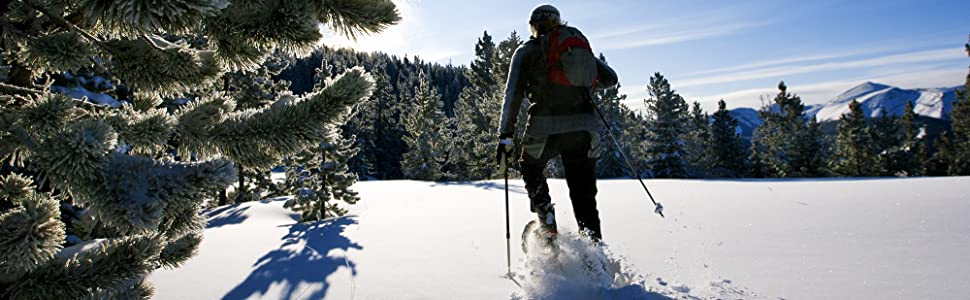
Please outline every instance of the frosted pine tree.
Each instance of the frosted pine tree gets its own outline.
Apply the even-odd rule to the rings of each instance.
[[[738,122],[730,113],[726,108],[726,104],[724,100],[718,101],[718,109],[712,116],[706,148],[707,155],[710,159],[710,170],[709,175],[716,177],[738,177],[744,175],[745,161],[745,151],[741,142],[741,138],[738,132]]]
[[[337,126],[344,124],[351,115],[346,115],[324,129],[328,132],[323,140],[286,160],[286,175],[285,184],[287,191],[296,195],[293,200],[286,202],[285,207],[301,213],[301,220],[305,222],[321,220],[328,218],[342,216],[348,211],[342,206],[355,204],[359,199],[356,193],[349,188],[358,181],[358,176],[349,169],[349,161],[359,153],[360,148],[355,146],[356,135],[345,136]],[[315,85],[315,91],[326,90],[333,81],[329,77],[333,68],[328,65],[317,70],[316,75],[318,81]],[[371,100],[362,100],[358,105],[367,103]]]
[[[408,149],[404,154],[401,163],[405,178],[420,180],[435,181],[444,179],[449,176],[443,168],[450,162],[453,141],[447,118],[443,110],[443,104],[436,90],[430,86],[430,82],[423,71],[419,75],[419,84],[414,96],[414,106],[405,112],[402,120],[405,130],[405,135],[404,139]]]
[[[465,74],[471,85],[465,88],[456,102],[453,119],[457,138],[455,142],[456,155],[460,156],[449,170],[460,180],[479,180],[497,176],[497,169],[494,164],[494,150],[500,114],[504,97],[504,90],[501,84],[505,83],[512,56],[522,42],[515,32],[496,46],[492,41],[492,37],[486,32],[475,46],[475,57]]]
[[[346,138],[342,135],[339,129],[331,128],[332,132],[325,141],[316,146],[309,148],[289,159],[286,174],[286,187],[295,194],[295,198],[287,202],[284,206],[301,213],[301,220],[305,222],[341,216],[347,212],[343,205],[356,203],[359,199],[356,192],[349,188],[357,182],[358,176],[349,170],[348,161],[358,153],[359,149],[354,147],[354,137]]]
[[[375,84],[376,89],[371,98],[358,104],[355,109],[354,115],[347,125],[348,132],[354,132],[356,139],[356,144],[360,149],[359,154],[353,157],[349,163],[351,171],[365,178],[370,177],[381,179],[386,179],[393,168],[392,163],[399,163],[398,159],[390,159],[391,153],[388,149],[390,145],[399,142],[395,138],[399,124],[398,117],[401,109],[396,96],[392,92],[392,86],[389,81],[385,64],[375,68],[374,72]]]
[[[234,112],[237,102],[228,94],[212,91],[225,71],[252,70],[275,49],[297,54],[308,54],[322,36],[318,27],[323,22],[336,32],[350,36],[379,31],[399,20],[394,4],[385,0],[272,1],[240,0],[105,1],[101,0],[59,1],[19,0],[4,2],[0,23],[0,64],[5,65],[0,103],[0,160],[10,166],[0,180],[0,299],[150,298],[152,289],[143,279],[156,268],[175,268],[193,255],[201,240],[205,221],[197,212],[204,198],[236,181],[236,165],[268,167],[329,135],[325,128],[345,115],[351,105],[370,94],[371,80],[362,70],[350,70],[326,89],[299,97],[286,94],[264,109]],[[117,109],[55,93],[41,80],[47,76],[81,69],[96,69],[130,90]],[[191,103],[171,113],[160,106],[168,99],[188,98]],[[67,207],[70,214],[61,221],[59,207]]]
[[[242,70],[226,73],[222,78],[221,91],[236,102],[235,112],[240,112],[263,109],[271,104],[282,95],[288,93],[290,82],[274,80],[273,76],[277,75],[288,66],[288,60],[278,53],[269,57],[254,70]],[[238,182],[235,186],[234,193],[231,197],[224,192],[219,195],[219,206],[234,203],[260,200],[264,197],[271,197],[273,193],[281,192],[279,188],[271,179],[271,173],[269,168],[251,169],[241,165],[237,165]]]
[[[830,164],[833,172],[840,176],[854,177],[869,176],[875,176],[881,174],[878,149],[873,142],[873,135],[861,108],[861,104],[853,99],[849,104],[850,112],[841,117],[838,126],[838,138],[836,142],[836,151]]]
[[[645,100],[648,114],[647,127],[648,128],[646,153],[649,167],[654,178],[683,178],[688,176],[685,137],[689,123],[688,106],[687,102],[671,88],[669,82],[660,73],[656,73],[650,80],[648,88],[649,98]]]

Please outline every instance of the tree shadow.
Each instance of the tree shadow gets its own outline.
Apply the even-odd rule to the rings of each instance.
[[[437,182],[432,184],[432,187],[443,186],[467,186],[485,190],[488,191],[495,190],[504,191],[505,187],[504,183],[497,182],[491,181],[480,181],[476,182]],[[509,192],[513,193],[522,194],[527,194],[523,186],[519,185],[515,185],[509,184]]]
[[[268,253],[253,264],[256,268],[246,279],[226,294],[222,299],[246,299],[253,296],[264,297],[270,288],[275,285],[280,285],[283,289],[279,295],[274,295],[270,298],[291,299],[323,299],[329,288],[326,278],[342,267],[348,267],[353,275],[356,276],[356,264],[345,257],[332,257],[327,254],[332,250],[364,249],[361,245],[351,241],[342,234],[347,227],[356,224],[357,220],[351,217],[343,217],[311,223],[303,223],[292,225],[288,234],[282,238],[283,243],[279,248]],[[297,289],[302,283],[323,287],[318,290]]]
[[[235,205],[224,206],[202,212],[203,216],[207,219],[207,223],[206,228],[209,229],[232,225],[240,224],[247,220],[250,217],[244,213],[253,206],[246,203],[233,204]],[[277,201],[285,201],[290,199],[290,197],[277,197],[260,200],[259,202],[264,204]],[[301,218],[300,214],[292,213],[289,215],[295,222],[299,222]]]
[[[207,229],[217,228],[223,226],[239,224],[245,221],[248,217],[245,213],[251,206],[247,205],[238,204],[234,205],[220,207],[216,209],[204,212],[203,214],[207,220]]]

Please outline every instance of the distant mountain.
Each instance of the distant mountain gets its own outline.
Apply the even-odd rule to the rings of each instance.
[[[741,136],[746,137],[750,137],[753,133],[754,129],[761,125],[763,121],[760,117],[759,111],[752,108],[737,108],[729,111],[729,115],[735,118],[738,122],[738,126],[741,131]]]
[[[939,121],[934,123],[945,123],[948,119],[948,114],[956,97],[956,91],[963,87],[939,88],[905,89],[872,82],[866,82],[844,92],[833,99],[823,104],[806,106],[806,117],[810,118],[814,116],[822,123],[838,121],[842,115],[849,112],[848,104],[854,99],[860,102],[865,115],[870,118],[882,117],[882,111],[891,116],[898,116],[903,114],[907,102],[913,101],[916,113],[926,120]],[[743,136],[750,137],[756,127],[762,123],[758,110],[751,108],[737,108],[730,111],[731,115],[737,119]]]
[[[959,87],[945,88],[911,89],[903,89],[887,85],[870,82],[866,82],[850,89],[822,105],[812,106],[805,111],[807,116],[816,116],[820,122],[831,121],[837,121],[844,114],[849,112],[848,104],[854,99],[861,103],[865,115],[869,117],[880,117],[883,110],[889,115],[898,116],[903,114],[907,102],[912,101],[917,115],[938,119],[946,119],[956,97],[956,91]]]

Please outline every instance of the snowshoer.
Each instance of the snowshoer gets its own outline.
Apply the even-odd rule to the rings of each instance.
[[[516,50],[511,61],[498,133],[501,140],[497,149],[496,160],[509,156],[511,149],[507,146],[515,134],[518,114],[524,98],[529,98],[528,119],[521,145],[523,150],[518,164],[528,192],[531,211],[536,213],[548,238],[554,238],[557,232],[554,210],[544,172],[550,159],[560,155],[576,219],[581,231],[587,233],[591,239],[599,241],[602,236],[595,197],[597,193],[595,164],[598,157],[600,136],[596,133],[600,125],[592,101],[593,89],[614,86],[618,80],[614,71],[592,53],[589,42],[581,32],[562,21],[558,9],[550,5],[540,5],[532,11],[529,23],[532,34],[530,40]]]

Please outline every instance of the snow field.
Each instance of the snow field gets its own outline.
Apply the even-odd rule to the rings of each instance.
[[[362,198],[347,217],[309,224],[295,224],[296,215],[282,208],[283,200],[247,203],[206,212],[211,222],[199,254],[180,269],[156,271],[149,279],[156,285],[156,299],[581,299],[801,299],[963,299],[970,290],[970,195],[970,177],[901,179],[713,181],[651,180],[647,183],[655,197],[665,206],[666,220],[652,214],[653,207],[636,180],[603,180],[599,182],[599,209],[607,248],[596,248],[578,238],[564,180],[550,180],[564,250],[572,254],[560,257],[562,268],[550,268],[525,255],[520,248],[521,229],[532,217],[522,182],[513,179],[510,189],[512,268],[521,287],[506,277],[505,201],[502,182],[440,183],[405,181],[362,182],[355,186]],[[614,285],[605,277],[582,272],[581,256],[608,257],[621,265],[631,280]]]

